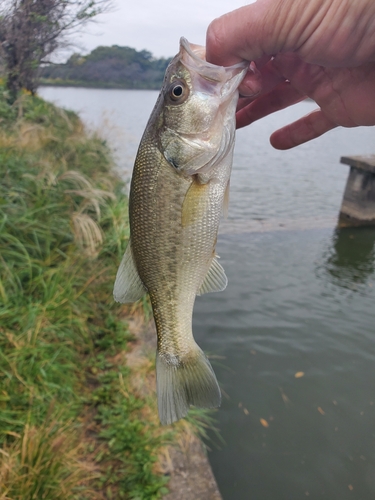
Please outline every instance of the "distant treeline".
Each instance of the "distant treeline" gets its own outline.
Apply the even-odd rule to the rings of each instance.
[[[114,45],[110,47],[100,46],[95,49],[89,54],[85,56],[74,53],[65,64],[51,64],[41,68],[40,83],[52,85],[69,85],[89,87],[138,89],[159,89],[162,83],[165,70],[170,60],[165,58],[156,59],[146,50],[138,51],[132,48]]]

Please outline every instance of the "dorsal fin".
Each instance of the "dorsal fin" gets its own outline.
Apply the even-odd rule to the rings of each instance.
[[[130,239],[117,273],[113,293],[115,301],[122,303],[130,303],[135,302],[141,298],[146,292],[146,290],[139,276],[133,257],[131,246],[131,242]]]

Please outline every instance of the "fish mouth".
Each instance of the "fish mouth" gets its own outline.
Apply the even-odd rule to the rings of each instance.
[[[205,60],[206,52],[205,47],[198,45],[189,43],[187,39],[181,36],[180,41],[180,51],[179,55],[182,63],[191,71],[198,73],[204,79],[212,82],[216,82],[224,84],[231,82],[231,92],[233,92],[239,85],[246,73],[249,66],[248,61],[242,61],[233,65],[225,67],[216,65],[208,62]]]

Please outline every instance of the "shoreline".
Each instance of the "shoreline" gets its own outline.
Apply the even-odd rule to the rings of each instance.
[[[51,82],[41,81],[37,87],[64,87],[92,89],[115,90],[155,90],[160,91],[161,86],[139,87],[130,87],[121,85],[117,85],[103,82],[103,84],[93,84],[91,85],[86,82],[67,81],[57,82]]]

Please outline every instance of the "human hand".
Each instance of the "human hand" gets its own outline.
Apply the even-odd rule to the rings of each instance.
[[[362,125],[375,125],[375,3],[371,0],[304,0],[260,0],[228,14],[212,22],[207,34],[206,56],[208,61],[223,65],[232,64],[242,59],[255,61],[260,72],[250,71],[240,88],[240,93],[251,97],[240,99],[237,116],[238,128],[247,125],[273,112],[291,105],[307,97],[313,98],[319,105],[320,109],[277,131],[271,137],[271,144],[278,149],[287,149],[317,137],[339,125],[347,127]]]

